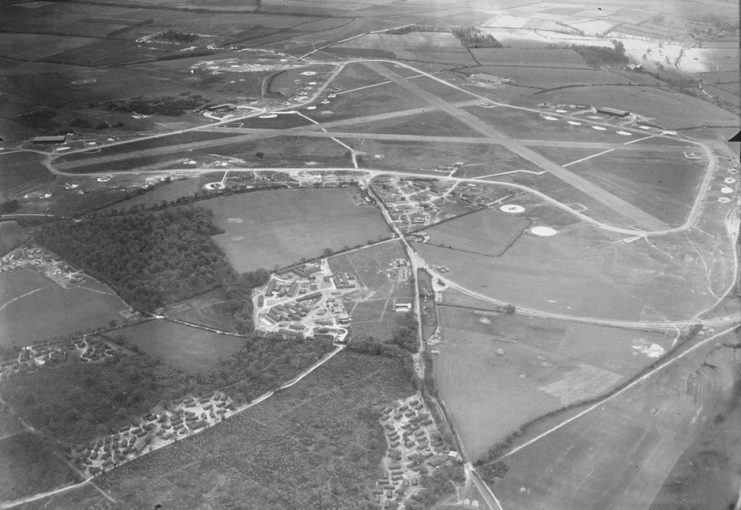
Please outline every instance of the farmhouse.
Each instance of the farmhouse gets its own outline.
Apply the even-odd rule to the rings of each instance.
[[[599,107],[596,112],[601,114],[621,118],[626,117],[631,113],[624,110],[615,109],[610,107]]]

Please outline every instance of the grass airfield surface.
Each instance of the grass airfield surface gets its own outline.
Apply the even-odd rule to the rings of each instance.
[[[443,306],[439,310],[443,343],[435,347],[441,353],[432,361],[438,389],[450,412],[467,451],[475,459],[481,457],[491,446],[519,428],[525,422],[566,405],[585,400],[607,390],[653,361],[650,352],[662,352],[670,347],[672,339],[666,335],[541,319],[533,319],[500,314],[492,311]]]
[[[336,250],[390,237],[390,233],[376,208],[358,206],[351,197],[349,188],[332,189],[300,189],[240,194],[203,201],[199,204],[213,211],[215,223],[226,232],[213,236],[237,271],[244,272],[285,266],[305,258],[320,257],[326,248]]]
[[[65,289],[32,269],[18,269],[0,274],[0,294],[2,301],[0,312],[0,346],[29,345],[90,328],[106,327],[111,320],[122,320],[120,313],[128,308],[108,287],[89,278],[80,286]]]

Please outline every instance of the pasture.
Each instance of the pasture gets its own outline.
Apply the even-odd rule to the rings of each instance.
[[[11,198],[17,198],[43,184],[51,182],[56,178],[41,163],[42,157],[41,155],[29,152],[19,152],[17,153],[4,154],[0,153],[0,200],[7,200]]]
[[[538,50],[518,48],[472,48],[471,52],[475,59],[483,65],[523,66],[538,67],[554,67],[562,69],[588,69],[589,67],[582,57],[576,51],[569,49],[552,48],[545,50]]]
[[[303,260],[321,256],[326,249],[336,250],[361,245],[391,236],[377,208],[356,205],[348,189],[304,189],[287,190],[241,194],[207,200],[199,204],[213,211],[215,223],[226,232],[214,236],[214,240],[220,245],[235,269],[240,273],[263,268],[272,269],[289,265]]]
[[[401,134],[481,138],[479,133],[444,111],[435,110],[412,115],[365,122],[337,128],[341,131],[392,134]]]
[[[382,429],[371,409],[411,395],[413,390],[404,373],[400,360],[342,352],[303,380],[301,384],[276,394],[268,400],[200,434],[173,444],[102,476],[98,481],[119,503],[136,508],[141,508],[156,500],[168,508],[178,508],[209,505],[221,508],[248,504],[250,508],[315,508],[327,504],[350,510],[363,508],[370,500],[370,487],[381,474],[379,464],[386,448]],[[173,470],[172,466],[186,463],[188,467]]]
[[[0,255],[4,254],[17,246],[20,241],[24,238],[24,232],[23,228],[19,226],[17,222],[13,221],[4,221],[0,223]]]
[[[511,80],[517,85],[542,89],[553,89],[573,85],[614,85],[631,84],[631,79],[609,71],[575,68],[566,70],[544,67],[516,67],[504,65],[487,65],[465,69],[465,74],[484,73],[503,78],[507,78]]]
[[[523,216],[501,213],[488,208],[483,210],[462,216],[442,223],[426,230],[430,237],[429,244],[445,247],[455,250],[494,257],[498,257],[510,247],[530,224],[529,220]]]
[[[245,346],[245,340],[242,338],[219,334],[163,320],[155,320],[141,323],[117,330],[109,334],[110,339],[129,347],[135,347],[142,352],[154,358],[160,359],[172,367],[190,374],[207,374],[223,360],[236,353]]]
[[[0,321],[4,326],[0,331],[0,346],[21,346],[42,342],[61,335],[70,334],[92,328],[107,327],[111,320],[122,321],[121,312],[127,310],[128,306],[122,301],[105,285],[89,278],[81,285],[65,289],[34,270],[28,269],[17,269],[0,274]]]
[[[537,510],[566,507],[594,509],[609,508],[649,508],[684,450],[691,444],[697,433],[711,416],[703,409],[729,388],[732,380],[728,373],[739,368],[737,363],[720,350],[708,354],[708,349],[703,349],[656,374],[612,400],[505,459],[510,471],[497,484],[497,494],[507,508]],[[704,361],[717,369],[702,367]],[[549,424],[554,425],[558,421],[550,419]]]
[[[41,438],[31,433],[25,431],[16,435],[0,439],[0,501],[8,501],[18,499],[41,492],[48,491],[71,483],[80,481],[72,470],[57,457],[50,446],[45,444]]]

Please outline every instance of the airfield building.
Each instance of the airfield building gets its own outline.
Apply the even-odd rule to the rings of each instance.
[[[623,118],[629,116],[630,112],[609,107],[601,107],[597,109],[597,113],[614,117]]]

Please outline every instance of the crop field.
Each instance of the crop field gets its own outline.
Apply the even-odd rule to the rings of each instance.
[[[120,312],[129,308],[108,287],[91,279],[87,279],[81,286],[65,289],[35,271],[28,269],[18,269],[0,274],[0,284],[2,304],[0,304],[0,321],[4,326],[0,331],[0,346],[20,346],[33,344],[62,335],[91,328],[106,327],[111,320],[121,320]]]
[[[383,50],[394,52],[401,51],[425,51],[436,50],[449,51],[453,49],[465,49],[457,38],[450,33],[440,32],[412,32],[405,34],[368,34],[358,38],[337,45],[337,47]]]
[[[524,66],[541,67],[551,67],[563,69],[579,68],[588,69],[589,67],[580,54],[570,49],[560,49],[536,50],[517,48],[472,48],[471,52],[477,61],[484,65]],[[570,72],[570,71],[562,71],[563,73]]]
[[[293,387],[207,431],[157,451],[107,474],[99,479],[99,484],[123,505],[141,509],[155,500],[168,508],[211,506],[221,508],[247,504],[249,508],[316,508],[326,504],[349,510],[362,508],[370,498],[370,488],[379,475],[379,463],[386,447],[382,429],[371,410],[373,406],[385,404],[410,395],[413,391],[398,360],[344,352],[340,354]],[[172,465],[179,465],[183,468],[173,470]]]
[[[683,94],[647,87],[599,86],[601,87],[574,87],[546,92],[530,98],[528,102],[538,103],[545,102],[565,104],[589,104],[628,110],[647,117],[655,119],[655,123],[669,129],[678,129],[704,125],[725,125],[738,127],[738,117],[731,113],[703,100]]]
[[[393,53],[397,59],[412,62],[422,62],[442,64],[452,64],[461,66],[470,65],[475,65],[477,62],[465,48],[455,48],[453,49],[444,49],[436,50],[432,49],[424,50],[398,50]]]
[[[506,508],[536,510],[566,507],[593,509],[604,508],[649,508],[675,464],[707,419],[711,419],[703,409],[722,391],[727,391],[733,380],[728,371],[738,369],[737,362],[728,363],[728,352],[706,356],[699,352],[678,362],[605,404],[505,459],[510,471],[496,484],[498,496]],[[704,360],[718,370],[701,366]]]
[[[413,291],[410,280],[402,280],[392,271],[390,264],[395,260],[408,260],[400,242],[389,242],[329,258],[329,264],[333,272],[345,272],[356,275],[358,282],[362,289],[348,296],[344,303],[352,319],[351,327],[354,338],[366,338],[371,336],[380,340],[389,338],[396,327],[402,323],[407,314],[394,312],[394,307],[396,300],[408,302],[412,299]]]
[[[336,89],[341,92],[354,90],[359,88],[377,84],[387,81],[386,78],[380,75],[366,66],[358,63],[352,63],[345,66],[343,69],[331,83],[331,88]]]
[[[682,224],[694,201],[707,161],[702,151],[697,146],[686,146],[671,152],[651,150],[633,151],[617,151],[572,165],[568,168],[575,173],[586,178],[671,225],[676,226]],[[689,159],[684,156],[683,152],[703,154],[702,159]]]
[[[154,320],[145,322],[114,331],[108,336],[118,342],[128,346],[133,346],[150,356],[162,360],[172,367],[191,374],[205,374],[212,370],[220,361],[234,354],[244,347],[246,341],[242,338],[223,335],[163,320]]]
[[[214,214],[214,222],[226,232],[213,237],[224,250],[228,258],[237,271],[244,272],[264,268],[272,269],[322,255],[325,249],[339,250],[346,246],[351,247],[388,237],[390,233],[376,208],[356,206],[347,189],[297,189],[271,192],[257,192],[213,199],[201,202],[202,206],[209,208]]]
[[[5,501],[19,499],[26,496],[54,489],[72,482],[80,481],[67,465],[63,463],[43,441],[37,436],[28,432],[25,432],[0,440],[0,501]]]
[[[442,223],[426,230],[430,237],[429,244],[448,248],[458,251],[468,252],[493,257],[498,257],[508,249],[531,223],[528,219],[520,216],[497,212],[491,209],[484,210],[465,215]]]
[[[513,80],[514,84],[545,89],[551,89],[565,86],[582,84],[587,85],[613,85],[630,84],[631,80],[618,74],[608,71],[585,69],[571,69],[565,70],[543,67],[517,67],[501,65],[468,68],[464,71],[468,74],[484,73]]]
[[[38,154],[27,152],[0,155],[0,200],[5,200],[11,197],[16,197],[34,188],[35,186],[53,181],[54,177],[40,162],[42,158]]]

